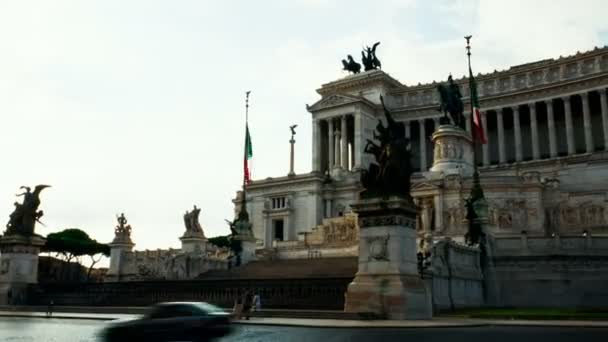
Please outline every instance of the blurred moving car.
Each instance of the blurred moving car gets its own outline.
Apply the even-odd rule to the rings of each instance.
[[[231,330],[230,315],[220,308],[204,302],[171,302],[157,304],[151,308],[149,312],[139,319],[110,322],[106,328],[100,334],[103,340],[109,342],[125,341],[129,342],[142,341],[206,341],[229,334]]]

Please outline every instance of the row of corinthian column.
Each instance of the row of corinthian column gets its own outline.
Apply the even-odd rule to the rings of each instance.
[[[327,121],[328,162],[328,166],[330,170],[334,168],[341,168],[347,170],[351,169],[352,165],[349,165],[349,159],[348,122],[348,115],[342,115],[342,116],[330,118],[324,120],[320,119],[313,122],[313,137],[314,141],[317,145],[315,149],[317,155],[313,155],[313,166],[320,171],[321,161],[321,152],[322,148],[320,139],[322,132],[321,125],[323,121]],[[351,155],[351,164],[354,159]]]
[[[523,161],[523,147],[520,117],[520,107],[528,107],[530,119],[530,132],[532,156],[533,160],[540,159],[539,134],[536,106],[536,102],[495,109],[487,109],[481,113],[482,126],[489,144],[482,145],[482,162],[484,166],[490,165],[490,144],[498,144],[498,164],[507,163],[504,122],[505,116],[511,113],[513,121],[513,136],[516,162]],[[574,95],[581,95],[585,149],[585,153],[592,153],[595,149],[593,137],[589,98],[589,92]],[[572,155],[576,153],[571,100],[571,95],[561,97],[564,105],[564,116],[566,136],[567,154]],[[547,125],[549,145],[549,158],[558,157],[556,130],[553,99],[544,100],[547,110]],[[420,170],[425,171],[430,167],[427,155],[427,134],[425,124],[426,120],[431,119],[435,121],[435,127],[438,127],[438,117],[417,119],[419,130],[419,142]],[[604,149],[608,151],[608,106],[606,89],[599,90],[604,145]],[[491,141],[488,133],[487,114],[491,111],[496,113],[496,141]],[[406,137],[411,138],[411,121],[406,121]],[[466,130],[471,132],[471,123],[467,114],[467,121]]]

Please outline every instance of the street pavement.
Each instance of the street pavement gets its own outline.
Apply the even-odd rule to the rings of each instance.
[[[415,341],[468,342],[479,341],[506,342],[549,341],[553,342],[580,341],[606,341],[608,337],[608,327],[569,327],[511,326],[495,326],[491,325],[479,326],[411,328],[388,328],[384,327],[366,328],[304,327],[250,324],[236,324],[236,332],[218,341],[269,341],[318,341],[329,342],[350,341],[354,342],[363,341]],[[11,317],[0,317],[0,342],[48,341],[67,342],[84,342],[99,341],[96,335],[108,321],[75,319]]]

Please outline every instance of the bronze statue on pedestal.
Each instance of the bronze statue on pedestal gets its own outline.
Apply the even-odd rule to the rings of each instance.
[[[382,95],[380,98],[388,125],[386,128],[380,120],[377,126],[377,132],[374,133],[374,139],[379,140],[379,144],[368,139],[364,151],[374,155],[376,163],[371,163],[368,170],[362,171],[362,184],[365,189],[361,194],[361,198],[399,196],[409,200],[410,198],[410,177],[411,173],[410,158],[410,152],[408,149],[409,140],[405,137],[405,128],[403,123],[395,121],[385,105]]]
[[[449,74],[448,80],[448,84],[439,84],[437,87],[440,97],[440,106],[438,110],[444,113],[444,116],[441,120],[442,125],[451,123],[447,116],[448,113],[452,120],[452,124],[463,129],[465,128],[466,122],[463,113],[464,109],[464,105],[462,101],[462,95],[459,87],[453,80],[452,76]]]
[[[22,193],[15,196],[24,196],[22,204],[15,202],[15,208],[9,217],[9,221],[6,226],[5,235],[21,235],[30,236],[34,235],[35,223],[37,222],[41,223],[40,219],[44,214],[43,210],[38,210],[40,203],[39,195],[42,190],[51,186],[47,185],[36,185],[33,192],[32,192],[30,187],[22,186],[19,188],[26,190]]]

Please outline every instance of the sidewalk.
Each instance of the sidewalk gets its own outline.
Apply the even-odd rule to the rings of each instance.
[[[301,327],[340,328],[460,328],[490,326],[566,327],[583,328],[595,327],[600,328],[608,328],[608,321],[563,321],[549,320],[545,321],[537,320],[491,320],[458,318],[438,317],[431,320],[412,320],[408,321],[388,320],[355,320],[321,319],[278,318],[253,317],[248,320],[235,320],[234,324],[253,325],[268,325]],[[136,314],[83,313],[56,312],[52,314],[52,319],[73,319],[107,321],[119,319],[134,319],[141,316]],[[0,318],[7,317],[38,318],[47,319],[45,312],[12,311],[0,311]]]

